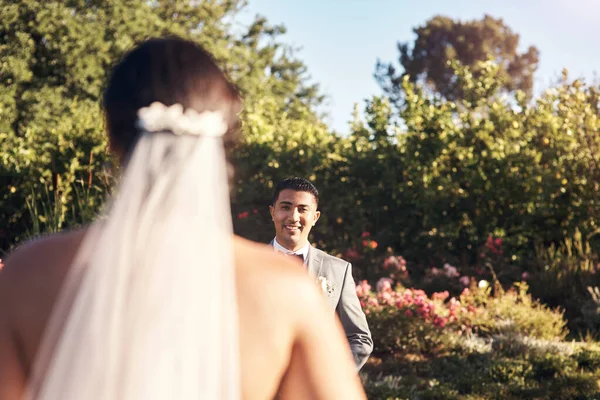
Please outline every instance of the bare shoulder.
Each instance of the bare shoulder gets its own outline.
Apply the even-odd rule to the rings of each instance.
[[[5,261],[5,266],[0,273],[0,293],[5,297],[21,296],[23,297],[35,294],[37,290],[42,290],[60,282],[68,270],[86,232],[87,228],[75,230],[55,234],[42,238],[32,240],[20,246],[11,253]]]
[[[250,284],[255,290],[255,294],[260,293],[260,298],[276,300],[287,307],[306,309],[309,302],[323,302],[323,296],[318,292],[316,283],[309,277],[303,265],[294,258],[286,257],[273,251],[272,247],[236,237],[235,247],[238,278],[243,283]]]

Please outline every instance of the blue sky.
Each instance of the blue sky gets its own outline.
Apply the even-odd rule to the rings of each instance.
[[[572,77],[583,77],[590,81],[595,80],[595,71],[600,71],[600,0],[418,0],[248,0],[249,4],[240,17],[240,21],[247,20],[258,14],[265,16],[273,24],[283,23],[288,30],[283,40],[302,49],[297,56],[305,62],[314,81],[318,82],[329,99],[326,109],[330,116],[326,122],[339,133],[347,133],[354,103],[364,104],[364,100],[382,92],[372,76],[378,58],[384,61],[397,61],[397,41],[414,41],[412,29],[438,13],[457,19],[481,18],[486,13],[502,20],[521,36],[520,45],[524,48],[534,44],[540,51],[540,63],[535,81],[537,91],[542,90],[556,80],[563,68],[567,68]]]

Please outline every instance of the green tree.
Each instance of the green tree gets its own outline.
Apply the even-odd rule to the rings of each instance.
[[[209,50],[241,89],[247,107],[242,117],[244,128],[249,134],[234,155],[241,165],[239,172],[250,168],[248,150],[259,145],[268,155],[265,159],[275,159],[264,138],[275,137],[286,146],[301,135],[318,135],[320,140],[302,138],[306,143],[326,141],[329,135],[318,116],[317,109],[322,100],[318,86],[309,82],[305,66],[296,58],[293,49],[279,40],[286,30],[281,26],[272,26],[263,17],[257,17],[247,26],[241,28],[234,18],[245,5],[244,0],[160,1],[132,0],[26,0],[20,1],[0,0],[0,145],[0,249],[5,249],[23,237],[32,225],[30,209],[42,209],[35,204],[49,199],[60,206],[46,208],[54,211],[55,228],[63,228],[86,219],[81,216],[83,208],[97,210],[110,186],[110,178],[113,164],[107,150],[100,99],[107,73],[116,60],[136,43],[147,37],[173,34],[195,40]],[[243,181],[245,175],[240,172],[241,183],[256,184],[253,180]],[[37,215],[38,223],[48,219],[48,215]],[[76,207],[76,201],[86,201],[86,207]]]
[[[479,61],[493,60],[499,67],[499,75],[502,79],[503,89],[510,91],[521,90],[531,96],[533,84],[533,76],[538,64],[539,51],[531,45],[524,53],[518,53],[519,35],[513,32],[502,20],[486,15],[481,20],[459,21],[442,16],[434,17],[413,31],[417,36],[413,44],[398,42],[399,62],[404,71],[398,72],[392,63],[378,62],[375,76],[382,87],[394,101],[402,98],[402,81],[405,76],[409,76],[412,82],[423,82],[434,91],[451,100],[462,97],[461,85],[457,81],[450,61],[458,61],[469,68],[474,75],[480,74]]]
[[[399,110],[400,122],[383,118],[380,108],[366,107],[366,120],[381,121],[375,126],[356,125],[354,129],[355,150],[347,158],[366,159],[368,164],[348,169],[349,179],[357,179],[363,198],[379,197],[378,206],[386,205],[395,210],[384,218],[363,218],[360,223],[367,228],[378,221],[378,230],[387,235],[378,237],[381,245],[394,247],[422,262],[457,257],[466,265],[481,262],[479,250],[490,235],[503,238],[507,260],[518,262],[521,256],[532,256],[535,243],[544,246],[560,243],[580,230],[586,238],[597,232],[600,215],[597,208],[599,151],[600,147],[598,103],[598,89],[579,80],[571,81],[565,73],[563,80],[544,93],[533,103],[521,90],[509,96],[501,96],[503,77],[502,66],[488,61],[479,63],[476,75],[467,67],[453,62],[457,85],[463,94],[462,99],[448,101],[404,77],[402,84],[404,101]],[[358,153],[358,144],[376,136],[377,126],[384,126],[386,132],[400,132],[390,143],[387,153],[376,147],[361,147],[366,153]],[[395,180],[385,171],[396,168]],[[382,196],[383,187],[389,194]]]

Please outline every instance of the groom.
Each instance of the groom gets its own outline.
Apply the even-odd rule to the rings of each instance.
[[[289,178],[280,182],[276,187],[270,208],[270,212],[275,228],[276,234],[275,238],[271,243],[275,250],[291,256],[298,257],[304,264],[311,277],[320,280],[322,288],[326,292],[329,304],[339,317],[349,342],[356,364],[359,369],[365,364],[373,348],[373,343],[366,319],[355,291],[355,283],[352,276],[352,265],[344,260],[331,256],[309,244],[308,235],[320,216],[318,209],[319,196],[316,187],[308,180],[301,178]]]

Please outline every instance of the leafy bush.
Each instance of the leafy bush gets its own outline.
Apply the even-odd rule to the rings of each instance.
[[[600,286],[600,274],[598,274],[598,257],[590,242],[591,236],[585,237],[577,230],[572,237],[567,238],[557,245],[553,244],[545,248],[538,246],[536,259],[529,264],[528,268],[531,272],[529,282],[532,294],[542,302],[552,307],[560,307],[564,309],[570,331],[580,337],[587,334],[597,337],[600,333],[600,316],[598,308],[600,304],[600,293],[595,294],[594,287]]]
[[[407,289],[390,278],[382,277],[374,289],[364,280],[355,288],[367,315],[375,346],[373,355],[361,374],[370,399],[377,399],[570,399],[593,399],[600,395],[597,382],[600,378],[600,349],[599,345],[562,341],[568,332],[560,310],[552,310],[532,299],[526,283],[520,283],[505,291],[497,281],[491,286],[485,280],[475,281],[457,297],[451,297],[447,291],[428,294],[421,289]],[[448,280],[456,279],[454,269],[447,266],[441,270]],[[397,264],[388,261],[388,268]],[[400,278],[406,280],[403,273]]]
[[[67,2],[54,0],[15,2],[0,1],[2,16],[0,23],[0,52],[3,61],[0,65],[0,243],[0,250],[7,250],[18,241],[24,239],[32,229],[32,213],[43,217],[42,202],[59,218],[54,225],[71,226],[88,217],[71,213],[79,210],[77,194],[73,192],[76,182],[83,180],[87,189],[101,185],[104,172],[114,163],[108,150],[100,99],[107,73],[115,62],[136,43],[150,36],[176,35],[196,41],[210,51],[240,89],[246,103],[242,117],[244,141],[232,154],[237,165],[240,184],[234,194],[234,210],[241,206],[266,210],[274,181],[292,173],[310,176],[320,168],[328,168],[328,154],[335,154],[335,137],[329,134],[317,111],[323,99],[318,86],[309,82],[304,64],[294,56],[291,48],[280,41],[285,28],[271,25],[263,18],[258,16],[245,27],[233,23],[233,18],[246,4],[241,0],[218,2],[190,2],[185,0],[150,2],[142,0],[125,0],[118,2]],[[105,192],[90,190],[86,195],[95,208],[104,200]],[[250,236],[263,230],[248,231]],[[48,228],[41,223],[40,230]]]
[[[380,362],[369,362],[361,374],[369,399],[541,399],[594,399],[600,396],[597,381],[600,377],[600,369],[597,362],[600,354],[596,345],[570,343],[542,340],[533,340],[520,336],[498,336],[486,339],[470,335],[454,335],[446,343],[446,351],[435,356],[417,359],[403,358]]]
[[[494,296],[490,296],[491,290],[490,286],[481,289],[465,290],[461,296],[461,300],[464,305],[475,307],[478,311],[470,322],[472,330],[481,336],[490,336],[500,334],[517,334],[540,339],[563,339],[568,333],[562,312],[558,310],[552,310],[538,301],[532,299],[527,291],[529,286],[525,283],[516,283],[515,287],[506,292],[499,287],[498,293]]]

